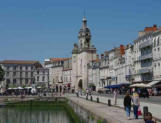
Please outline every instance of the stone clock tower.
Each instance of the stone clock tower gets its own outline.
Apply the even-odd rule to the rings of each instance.
[[[95,60],[96,60],[96,55],[97,57],[96,51],[96,47],[95,49],[94,45],[91,45],[91,35],[90,30],[87,26],[87,21],[85,17],[84,17],[82,21],[82,26],[79,32],[78,36],[79,44],[74,43],[74,47],[72,51],[72,86],[75,86],[75,89],[86,89],[88,86],[88,74],[87,65],[90,61]]]

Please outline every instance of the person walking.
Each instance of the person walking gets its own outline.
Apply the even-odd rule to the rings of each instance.
[[[154,120],[151,113],[149,111],[146,115],[144,121],[145,119],[145,123],[156,123],[156,122],[155,118]]]
[[[132,100],[133,104],[134,118],[137,119],[138,119],[138,109],[140,105],[140,103],[139,96],[137,92],[134,92],[133,95]]]
[[[114,105],[118,104],[117,103],[117,89],[115,89],[114,92]]]
[[[128,120],[130,120],[130,116],[131,108],[131,104],[132,100],[131,97],[128,92],[127,92],[124,98],[124,106]]]

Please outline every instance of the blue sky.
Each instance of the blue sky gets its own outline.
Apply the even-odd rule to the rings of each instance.
[[[131,42],[137,38],[138,32],[139,30],[143,30],[145,26],[152,26],[154,23],[161,27],[161,0],[4,0],[0,2],[0,60],[10,59],[37,60],[43,61],[45,58],[56,57],[70,57],[73,46],[73,44],[78,42],[77,38],[78,32],[81,27],[84,10],[86,11],[86,15],[88,22],[88,27],[90,28],[92,36],[92,42],[96,47],[99,54],[103,52],[121,44],[126,44]]]

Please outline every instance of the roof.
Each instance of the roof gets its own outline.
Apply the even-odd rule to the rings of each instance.
[[[50,61],[62,61],[69,60],[71,58],[50,58]]]
[[[23,60],[3,60],[5,61],[0,61],[0,64],[32,64],[39,63],[40,65],[39,61],[35,61]]]
[[[93,60],[89,61],[91,62],[99,62],[101,60],[99,59],[95,59]]]

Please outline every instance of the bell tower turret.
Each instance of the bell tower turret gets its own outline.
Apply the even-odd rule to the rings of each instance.
[[[91,36],[90,30],[87,26],[87,19],[84,17],[82,21],[82,28],[80,29],[78,37],[79,41],[79,46],[81,52],[83,49],[89,49],[90,48],[90,44]]]

